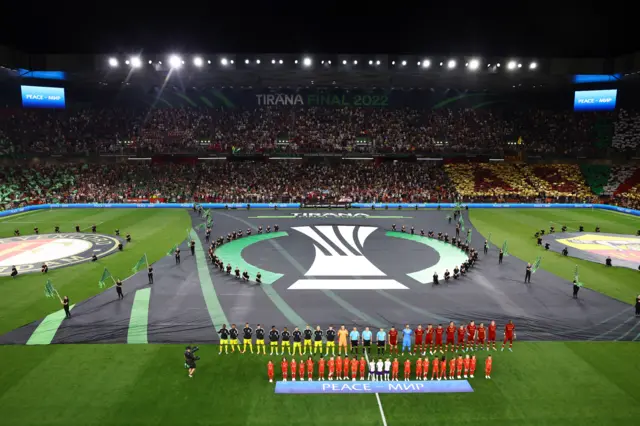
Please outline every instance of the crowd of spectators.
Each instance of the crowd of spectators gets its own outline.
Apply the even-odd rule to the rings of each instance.
[[[118,153],[169,153],[214,151],[223,152],[350,152],[355,151],[403,153],[412,152],[490,153],[497,154],[525,149],[532,154],[589,155],[602,149],[595,123],[608,113],[574,113],[557,111],[477,108],[473,109],[450,109],[444,108],[425,110],[399,109],[308,107],[264,107],[253,109],[154,108],[147,110],[106,109],[71,109],[59,111],[18,109],[0,111],[0,155],[27,153],[55,154]],[[615,139],[617,145],[635,143],[621,133]]]

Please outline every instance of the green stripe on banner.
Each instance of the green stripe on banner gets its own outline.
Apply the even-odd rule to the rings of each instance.
[[[148,319],[151,289],[145,288],[136,291],[131,312],[127,339],[127,343],[132,344],[148,344]]]
[[[43,320],[34,331],[26,344],[29,345],[46,345],[51,344],[60,326],[65,318],[65,314],[64,310],[59,310],[47,316]],[[71,305],[69,310],[72,310],[75,305]]]
[[[207,266],[207,262],[202,245],[195,231],[191,229],[191,234],[192,238],[195,243],[195,251],[198,274],[203,296],[214,328],[222,325],[223,324],[230,324],[223,310],[213,284],[209,270]]]

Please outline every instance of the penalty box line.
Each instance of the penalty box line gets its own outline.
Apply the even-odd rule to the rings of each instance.
[[[380,393],[376,392],[375,395],[379,409],[383,425],[384,426],[388,426],[387,420],[384,411],[379,394]],[[365,360],[366,358],[367,364],[368,366],[370,362],[370,361],[366,350],[364,350]]]

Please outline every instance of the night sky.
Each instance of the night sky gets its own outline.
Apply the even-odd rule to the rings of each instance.
[[[358,2],[343,0],[336,2],[302,2],[280,1],[210,3],[206,6],[193,2],[179,8],[180,2],[133,3],[105,2],[55,2],[41,7],[38,2],[5,2],[0,19],[0,44],[32,53],[132,53],[136,52],[239,53],[386,53],[504,55],[535,57],[597,57],[625,54],[640,50],[640,38],[633,20],[636,13],[623,6],[608,9],[608,3],[568,2],[493,2],[489,4],[448,1],[437,7],[435,2]]]

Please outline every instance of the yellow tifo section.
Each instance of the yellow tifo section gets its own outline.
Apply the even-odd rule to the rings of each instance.
[[[445,169],[458,192],[464,196],[536,196],[544,192],[547,197],[566,196],[576,196],[581,197],[593,195],[586,182],[578,165],[568,164],[540,165],[530,165],[511,163],[461,163],[445,165]]]

